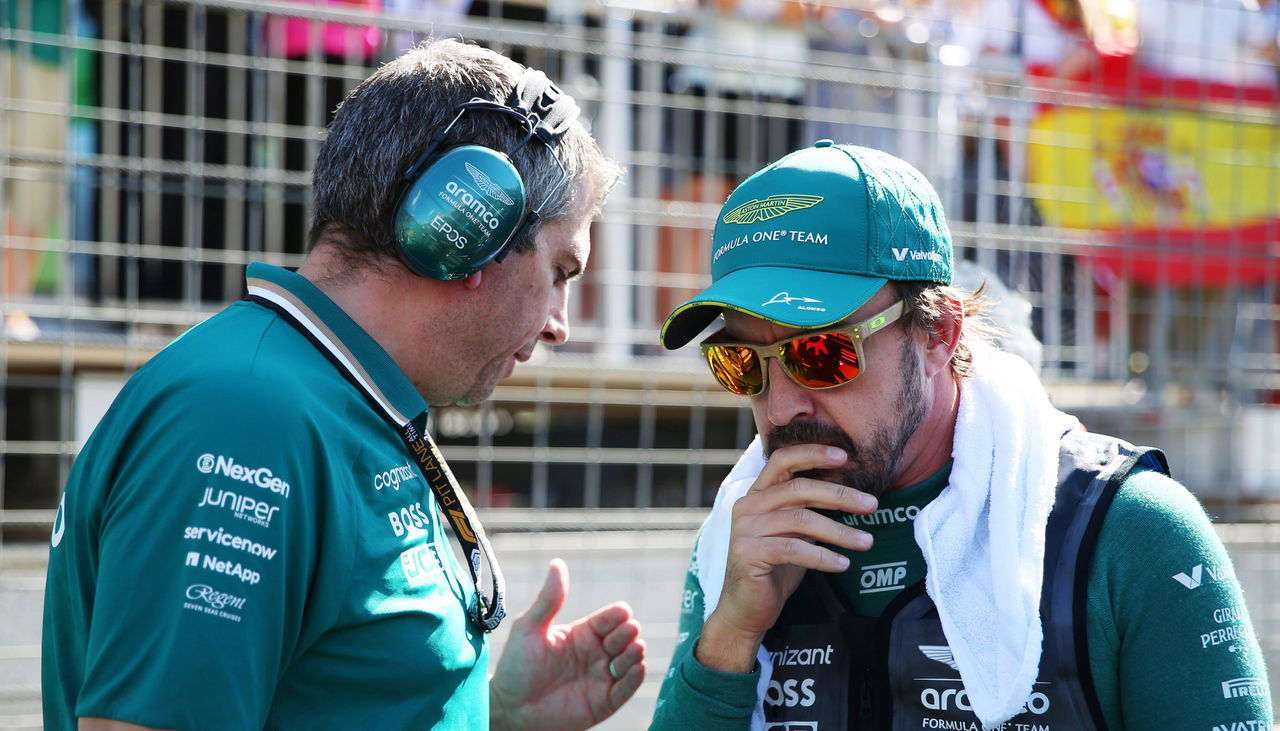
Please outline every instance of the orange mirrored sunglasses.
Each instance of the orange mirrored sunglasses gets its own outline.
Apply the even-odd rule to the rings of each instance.
[[[701,342],[700,347],[714,377],[726,390],[739,395],[752,396],[764,393],[768,387],[768,369],[764,364],[766,358],[776,357],[789,377],[800,386],[814,390],[828,389],[848,383],[860,375],[864,368],[862,341],[900,318],[905,309],[901,300],[858,324],[838,326],[795,336],[765,345],[724,341],[723,329]]]

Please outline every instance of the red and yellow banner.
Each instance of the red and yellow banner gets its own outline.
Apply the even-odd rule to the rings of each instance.
[[[1155,110],[1117,106],[1093,107],[1046,107],[1030,127],[1029,174],[1036,203],[1047,225],[1101,231],[1104,247],[1084,253],[1105,263],[1121,275],[1141,281],[1188,285],[1249,284],[1280,273],[1280,128],[1275,107],[1241,107],[1231,113],[1189,108]]]

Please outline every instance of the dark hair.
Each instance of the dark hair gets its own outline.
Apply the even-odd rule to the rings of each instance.
[[[379,265],[384,258],[399,259],[388,221],[405,170],[430,143],[431,138],[457,115],[457,106],[475,98],[504,102],[524,71],[523,66],[489,49],[449,39],[428,40],[383,66],[353,89],[340,105],[317,156],[313,174],[313,210],[309,238],[311,248],[323,238],[339,245],[351,263]],[[545,144],[527,144],[510,156],[524,180],[529,201],[540,202],[550,194],[539,222],[559,220],[573,213],[580,187],[572,183],[585,178],[594,184],[593,214],[619,176],[619,168],[607,159],[580,120],[575,122],[552,150]],[[517,125],[494,113],[468,112],[462,116],[442,144],[475,143],[506,152],[515,149],[525,134]],[[525,251],[533,248],[538,226],[535,222],[513,244],[513,251]],[[561,185],[566,171],[571,182]]]
[[[974,292],[926,281],[893,281],[896,291],[906,306],[903,318],[909,329],[926,334],[934,330],[937,323],[952,310],[952,301],[960,304],[964,317],[957,345],[951,360],[952,376],[958,381],[971,375],[973,366],[973,345],[978,344],[993,344],[998,342],[1002,333],[985,316],[992,306],[984,296],[985,283]]]

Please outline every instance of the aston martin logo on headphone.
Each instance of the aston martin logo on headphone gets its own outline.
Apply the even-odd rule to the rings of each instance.
[[[494,183],[489,176],[469,162],[465,162],[465,167],[470,174],[476,184],[486,195],[507,205],[514,205],[514,201],[509,197],[502,187]]]
[[[779,194],[763,199],[753,199],[738,206],[724,215],[721,221],[726,224],[750,224],[760,220],[769,220],[793,211],[811,207],[824,200],[822,196],[791,194]]]

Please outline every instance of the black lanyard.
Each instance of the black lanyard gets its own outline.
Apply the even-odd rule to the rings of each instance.
[[[468,609],[469,616],[482,632],[493,632],[505,616],[505,581],[490,543],[472,507],[431,437],[416,427],[410,419],[401,420],[391,413],[382,399],[372,391],[369,385],[324,331],[309,320],[291,299],[275,292],[251,286],[248,299],[271,309],[308,339],[338,370],[350,382],[366,396],[401,437],[435,497],[437,503],[447,516],[462,547],[475,588],[477,599],[476,606]],[[482,593],[481,556],[487,561],[493,592],[492,600]]]
[[[398,428],[398,432],[413,456],[441,508],[448,517],[468,559],[468,567],[476,588],[477,606],[469,611],[471,617],[484,632],[491,632],[497,628],[505,616],[505,581],[490,543],[472,507],[431,437],[424,432],[420,433],[411,421]],[[481,591],[481,572],[480,563],[482,554],[488,564],[493,591],[493,601],[489,600]]]

